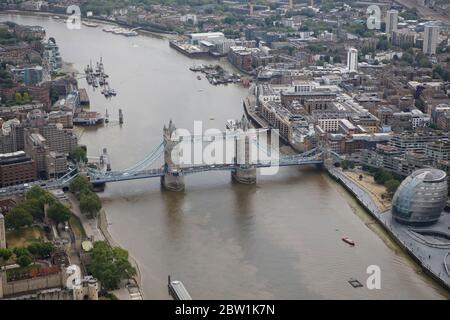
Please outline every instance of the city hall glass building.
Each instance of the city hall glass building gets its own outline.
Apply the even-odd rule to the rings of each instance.
[[[392,213],[393,217],[401,223],[417,225],[424,224],[430,224],[436,222],[439,218],[447,202],[447,177],[445,172],[437,169],[429,168],[416,170],[401,183],[393,198]]]

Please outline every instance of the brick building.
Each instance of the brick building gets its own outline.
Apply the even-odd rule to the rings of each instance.
[[[35,162],[23,151],[19,151],[11,153],[0,154],[0,187],[4,187],[19,184],[30,182],[36,180],[36,169]]]

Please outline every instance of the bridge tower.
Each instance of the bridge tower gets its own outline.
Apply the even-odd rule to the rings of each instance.
[[[173,191],[180,191],[184,190],[184,178],[180,169],[179,159],[173,159],[173,157],[179,158],[179,142],[174,135],[176,128],[171,120],[170,121],[168,127],[164,126],[163,130],[164,152],[164,176],[161,177],[161,182],[162,186],[168,190]]]
[[[325,144],[321,146],[321,148],[323,152],[321,157],[322,157],[323,162],[323,166],[325,166],[325,168],[329,168],[333,166],[335,161],[328,145]]]
[[[236,124],[235,131],[242,133],[237,136],[235,142],[235,162],[237,166],[235,170],[233,170],[231,174],[233,179],[238,182],[244,184],[252,184],[256,183],[256,169],[251,160],[253,158],[251,153],[252,151],[250,137],[248,129],[249,129],[249,123],[247,119],[243,116],[241,120]]]

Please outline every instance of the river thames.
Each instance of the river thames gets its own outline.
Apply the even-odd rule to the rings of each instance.
[[[292,168],[282,168],[276,176],[259,176],[256,186],[237,185],[231,181],[229,173],[208,173],[185,177],[186,192],[174,193],[161,190],[159,179],[109,184],[101,195],[110,225],[110,233],[138,262],[142,276],[142,288],[146,299],[169,299],[167,291],[167,275],[182,281],[194,299],[430,299],[445,298],[443,291],[432,281],[418,273],[419,268],[380,232],[369,226],[371,219],[340,186],[314,167]],[[188,70],[194,61],[169,48],[168,40],[142,35],[130,38],[103,32],[101,27],[69,30],[62,21],[49,17],[2,14],[1,19],[29,25],[40,25],[46,28],[47,36],[55,37],[64,61],[72,63],[81,72],[91,59],[94,63],[102,56],[111,86],[118,92],[117,97],[107,101],[98,91],[88,87],[84,79],[79,79],[79,87],[87,89],[91,102],[91,109],[104,113],[107,107],[112,119],[117,117],[119,107],[123,109],[125,122],[123,126],[112,124],[95,129],[85,130],[80,142],[88,146],[88,155],[98,156],[104,146],[108,149],[113,169],[123,169],[138,161],[162,141],[162,128],[171,118],[177,127],[192,129],[195,120],[203,120],[203,126],[225,129],[225,120],[242,117],[242,100],[248,90],[236,85],[212,86],[205,79],[197,80],[196,74]],[[370,264],[381,267],[381,290],[366,289],[367,268]],[[353,277],[364,284],[364,288],[353,288],[347,281]],[[356,241],[356,247],[350,247],[340,239],[345,235]]]

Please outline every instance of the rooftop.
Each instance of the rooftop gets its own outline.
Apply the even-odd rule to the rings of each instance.
[[[425,169],[420,169],[415,171],[410,175],[414,178],[417,178],[416,177],[421,179],[425,182],[438,182],[444,180],[446,177],[446,173],[443,171],[438,169],[430,168],[423,168]]]

